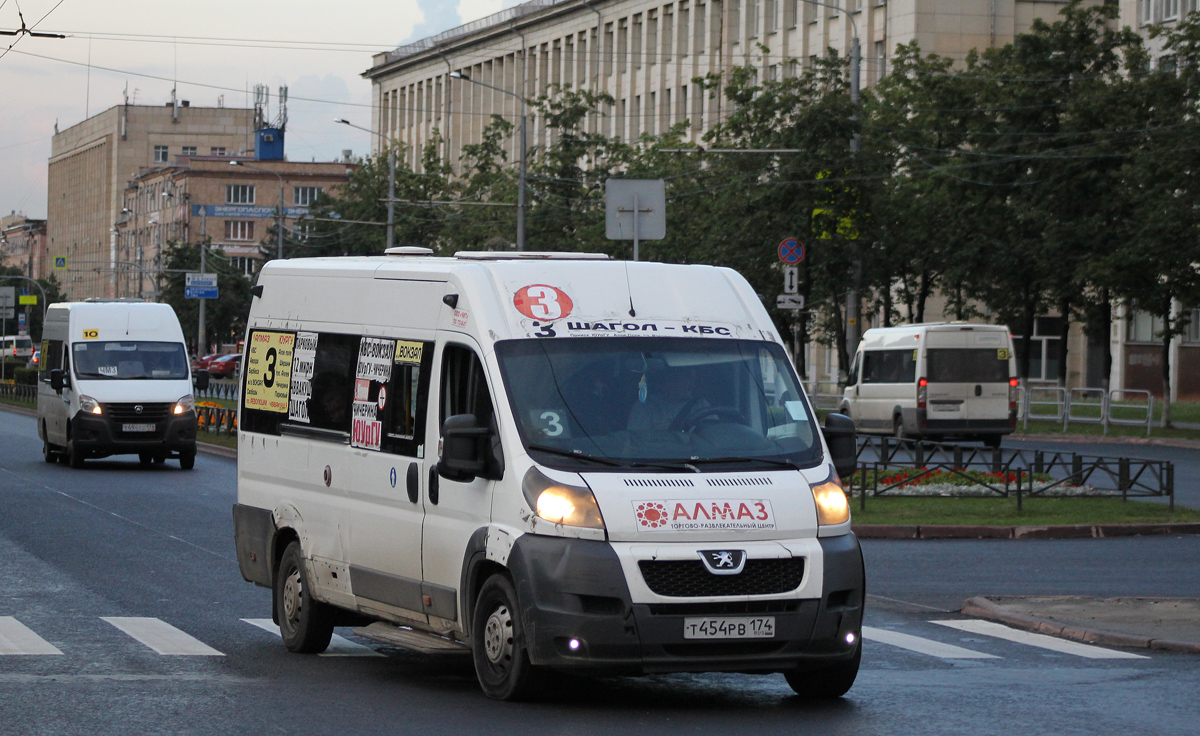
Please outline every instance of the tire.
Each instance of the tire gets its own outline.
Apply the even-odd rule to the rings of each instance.
[[[195,464],[196,452],[194,451],[181,451],[179,459],[181,469],[186,470],[192,470]],[[160,462],[165,461],[165,457],[163,460],[156,459],[156,462]]]
[[[474,608],[471,633],[473,659],[478,681],[485,695],[495,700],[519,700],[528,696],[534,683],[535,669],[529,660],[515,591],[509,579],[503,575],[493,574],[482,586]]]
[[[80,469],[84,467],[84,453],[77,445],[73,438],[69,438],[67,442],[67,455],[70,467],[73,469]]]
[[[861,658],[861,635],[852,659],[819,670],[806,672],[792,671],[785,673],[786,680],[799,697],[811,700],[833,700],[841,697],[852,687],[858,674]]]
[[[295,653],[319,653],[325,651],[331,640],[334,628],[333,610],[328,605],[312,599],[305,571],[299,541],[292,541],[284,551],[275,579],[274,596],[275,611],[283,641],[288,650]]]
[[[981,439],[985,446],[992,449],[999,449],[1002,443],[1003,435],[984,435]]]
[[[893,435],[896,440],[904,440],[909,439],[904,429],[902,417],[899,414],[893,417]]]
[[[43,439],[43,455],[44,461],[48,464],[55,464],[59,458],[59,454],[50,444],[47,439]]]
[[[154,459],[152,455],[148,453],[139,453],[139,462],[142,467],[148,467],[152,465]]]

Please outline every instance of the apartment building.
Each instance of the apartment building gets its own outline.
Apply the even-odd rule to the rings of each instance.
[[[115,296],[117,279],[116,224],[121,218],[126,180],[138,176],[141,168],[165,164],[180,155],[227,155],[254,150],[254,109],[191,107],[187,100],[160,106],[120,104],[53,135],[48,174],[47,237],[50,256],[67,256],[68,268],[57,273],[68,299]]]
[[[47,274],[46,242],[46,220],[29,218],[14,211],[10,215],[0,217],[0,266],[20,269],[25,276],[33,279],[44,278]]]
[[[304,240],[303,226],[296,223],[322,192],[331,193],[346,182],[356,165],[348,162],[295,162],[278,159],[257,160],[253,157],[201,156],[178,156],[172,164],[142,168],[123,188],[121,210],[115,226],[115,296],[154,299],[157,295],[165,248],[174,243],[197,243],[209,238],[217,258],[228,258],[249,277],[257,270],[262,245],[273,246],[278,233],[268,234],[282,213],[285,234],[289,241]]]

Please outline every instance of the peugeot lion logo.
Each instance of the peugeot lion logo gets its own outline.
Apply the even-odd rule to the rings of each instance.
[[[134,406],[135,413],[139,415],[143,413],[143,406],[139,404]]]
[[[716,575],[736,575],[743,571],[746,561],[746,553],[742,550],[703,550],[698,553],[709,572]]]

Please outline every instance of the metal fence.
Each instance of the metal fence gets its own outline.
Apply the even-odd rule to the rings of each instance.
[[[37,401],[37,393],[38,387],[35,385],[16,384],[4,382],[0,382],[0,398],[35,405]]]
[[[1033,386],[1020,388],[1019,414],[1023,428],[1027,430],[1030,419],[1062,423],[1063,431],[1067,431],[1071,423],[1082,424],[1101,424],[1106,435],[1110,425],[1144,426],[1149,437],[1153,422],[1155,399],[1149,391],[1128,389],[1113,389],[1107,392],[1101,388],[1076,387],[1071,389]]]
[[[945,478],[947,486],[962,487],[963,491],[941,490],[935,495],[953,497],[981,495],[1006,498],[1015,496],[1020,510],[1024,498],[1057,496],[1122,498],[1166,498],[1170,510],[1174,510],[1174,464],[1168,461],[1089,455],[1053,451],[1004,448],[986,448],[883,437],[859,438],[857,471],[848,484],[849,493],[859,496],[861,508],[865,509],[867,497],[931,495],[915,491],[921,487],[915,481]]]
[[[240,400],[240,382],[234,381],[224,383],[211,381],[208,386],[204,391],[194,390],[194,396],[198,399],[206,398],[211,399],[221,399],[237,401]]]
[[[212,407],[196,406],[198,429],[216,433],[237,434],[237,409],[229,409],[222,407]]]

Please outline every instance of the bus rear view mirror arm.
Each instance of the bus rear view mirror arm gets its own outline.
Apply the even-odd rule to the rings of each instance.
[[[832,462],[840,478],[848,480],[855,471],[857,466],[857,448],[855,428],[852,420],[845,415],[833,413],[826,416],[825,423],[822,432],[829,450]]]

